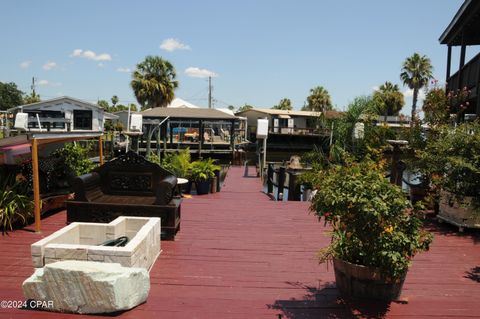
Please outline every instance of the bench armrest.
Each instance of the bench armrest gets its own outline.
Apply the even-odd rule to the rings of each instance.
[[[91,202],[95,198],[102,194],[100,186],[100,176],[97,172],[94,172],[78,176],[73,179],[72,186],[75,193],[75,201],[84,201]]]
[[[175,193],[177,184],[177,179],[175,176],[171,175],[166,177],[159,182],[157,186],[156,193],[156,199],[154,204],[157,205],[165,205],[169,203],[172,199]]]

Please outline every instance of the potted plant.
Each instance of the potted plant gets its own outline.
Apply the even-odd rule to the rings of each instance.
[[[384,177],[383,166],[367,159],[358,164],[348,159],[344,165],[333,165],[328,169],[319,172],[315,188],[318,190],[312,202],[311,209],[318,217],[332,226],[332,240],[330,245],[320,251],[320,262],[333,260],[337,287],[342,294],[347,296],[385,300],[395,300],[399,295],[412,258],[417,252],[428,249],[432,236],[427,232],[422,230],[422,217],[419,211],[413,208],[399,187],[388,182]]]
[[[192,180],[196,183],[197,194],[199,195],[208,194],[211,186],[211,180],[215,175],[215,170],[220,170],[220,166],[215,164],[215,160],[208,158],[209,159],[196,161],[191,164],[190,176]]]
[[[458,226],[461,231],[465,227],[480,228],[480,122],[471,123],[465,123],[455,127],[443,126],[439,128],[435,138],[431,138],[423,151],[419,152],[419,161],[423,163],[424,173],[428,175],[438,191],[440,199],[439,219],[444,220]]]

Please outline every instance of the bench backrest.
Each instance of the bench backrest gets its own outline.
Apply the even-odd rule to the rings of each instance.
[[[96,168],[94,171],[100,175],[100,185],[103,193],[113,195],[155,196],[157,193],[159,182],[169,176],[173,176],[173,173],[169,172],[158,165],[147,160],[143,156],[139,155],[132,151],[130,151],[125,154]]]

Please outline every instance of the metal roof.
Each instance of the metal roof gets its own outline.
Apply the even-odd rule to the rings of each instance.
[[[313,117],[317,117],[321,115],[321,112],[309,111],[287,110],[270,109],[256,108],[252,108],[247,110],[235,113],[238,115],[241,114],[243,115],[249,111],[253,111],[262,113],[270,115],[285,115],[294,116]],[[337,118],[341,116],[341,112],[335,111],[326,111],[325,114],[327,118]]]
[[[480,1],[476,0],[466,0],[459,9],[452,20],[439,39],[440,43],[450,45],[456,46],[464,44],[467,45],[471,45],[480,44]]]
[[[23,108],[24,109],[34,108],[53,104],[57,104],[63,102],[69,102],[74,104],[78,104],[96,108],[103,109],[103,108],[96,104],[73,98],[66,96],[56,98],[42,101],[34,103],[17,106],[12,108],[8,109],[8,112],[11,112],[17,109]]]
[[[154,108],[143,111],[141,113],[145,118],[150,117],[161,117],[163,118],[169,116],[172,118],[182,118],[205,119],[236,119],[237,117],[215,109],[199,108],[165,108],[157,107],[159,108]]]

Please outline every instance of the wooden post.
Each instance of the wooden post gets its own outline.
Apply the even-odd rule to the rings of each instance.
[[[101,136],[99,136],[98,140],[99,156],[100,165],[102,165],[104,164],[103,153],[103,137]]]
[[[202,155],[201,155],[203,143],[204,141],[204,136],[203,121],[201,120],[199,120],[199,144],[198,149],[199,159],[202,159]]]
[[[232,154],[232,161],[234,161],[235,147],[235,120],[233,120],[231,121],[230,134],[230,147]]]
[[[451,73],[451,60],[452,50],[451,45],[448,45],[447,58],[447,66],[446,81],[448,84]]]
[[[32,161],[33,183],[34,205],[35,231],[35,232],[40,233],[41,231],[41,211],[40,213],[41,208],[40,195],[39,176],[38,153],[38,142],[35,137],[32,141]]]
[[[289,172],[289,182],[288,191],[289,189],[288,196],[288,200],[291,201],[300,201],[300,185],[297,183],[297,179],[298,173],[294,172]]]
[[[286,172],[285,166],[284,168],[283,166],[279,168],[278,176],[277,181],[278,179],[278,187],[277,196],[277,200],[283,200],[284,184],[285,184],[286,174],[285,170]]]
[[[215,170],[216,182],[216,191],[218,192],[221,190],[220,183],[221,185],[220,180],[220,170]]]
[[[273,167],[273,163],[268,163],[267,174],[267,193],[269,193],[269,194],[273,192],[273,181],[272,183],[274,171]]]

